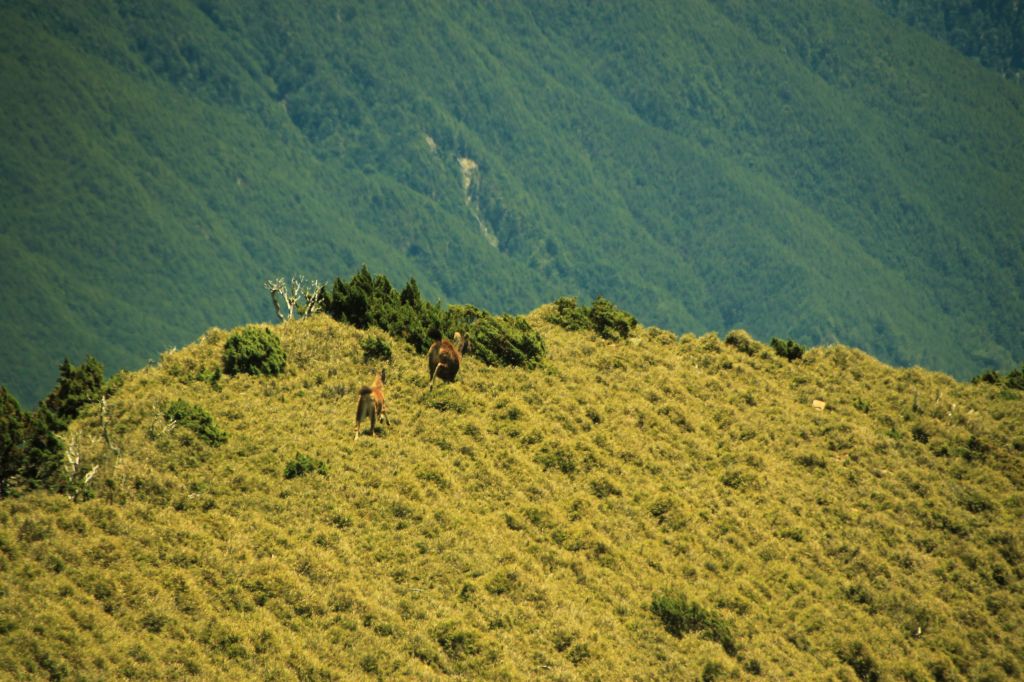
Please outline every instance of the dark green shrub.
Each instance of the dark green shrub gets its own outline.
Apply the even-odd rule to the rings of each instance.
[[[361,340],[360,345],[363,351],[363,358],[364,362],[368,362],[372,360],[377,360],[390,361],[392,357],[392,350],[389,344],[381,337],[375,335],[366,337]]]
[[[566,656],[569,661],[575,665],[582,663],[591,657],[591,653],[589,647],[585,641],[574,645],[568,652]]]
[[[594,299],[588,314],[598,334],[605,338],[613,340],[627,338],[632,330],[637,324],[637,320],[630,314],[618,308],[605,298],[599,296]]]
[[[270,328],[250,325],[231,335],[225,343],[222,359],[225,373],[232,375],[240,372],[256,375],[276,375],[283,371],[285,364],[285,355],[278,336]]]
[[[809,469],[816,468],[825,469],[827,466],[827,461],[822,457],[813,453],[809,453],[796,456],[796,462],[801,465]]]
[[[668,590],[654,596],[650,609],[661,621],[666,630],[675,637],[680,637],[687,632],[698,632],[704,637],[712,641],[718,642],[729,655],[736,655],[737,649],[731,626],[718,614],[708,611],[694,602],[690,602],[680,590]]]
[[[42,404],[35,411],[26,414],[20,461],[21,467],[19,479],[21,484],[31,488],[54,486],[64,462],[64,447],[57,434],[64,430],[63,422]]]
[[[23,443],[26,424],[26,416],[22,411],[18,402],[4,387],[0,387],[0,498],[6,497],[8,493],[8,481],[20,471],[24,452]]]
[[[716,661],[705,663],[701,676],[701,682],[714,682],[726,675],[726,669],[722,664]]]
[[[553,302],[555,310],[547,319],[551,322],[557,324],[570,331],[588,330],[593,328],[593,324],[585,307],[578,306],[576,297],[562,297]]]
[[[783,357],[790,361],[801,358],[804,352],[804,348],[793,339],[783,340],[772,337],[770,344],[771,346],[779,356]]]
[[[299,454],[291,461],[286,464],[284,471],[284,478],[289,479],[315,472],[321,475],[326,475],[327,471],[326,464],[322,461],[313,459],[303,454]]]
[[[401,292],[396,291],[384,275],[371,276],[365,265],[346,283],[338,277],[326,295],[326,310],[334,318],[362,329],[375,325],[393,336],[407,341],[415,347],[418,352],[426,352],[432,341],[432,337],[441,334],[443,327],[443,314],[439,305],[430,304],[422,299],[416,281],[412,278]]]
[[[660,520],[675,507],[674,503],[670,498],[662,497],[654,501],[649,508],[651,515]]]
[[[723,474],[721,477],[721,482],[727,487],[738,489],[744,488],[750,481],[750,477],[741,471],[736,469],[731,469]]]
[[[993,502],[980,493],[975,491],[968,491],[961,494],[960,499],[960,504],[968,511],[972,513],[980,513],[990,511],[994,508]]]
[[[518,583],[518,577],[515,571],[500,571],[491,577],[487,582],[485,587],[488,592],[494,595],[506,594],[512,591]]]
[[[1012,389],[1024,391],[1024,363],[1020,368],[1010,371],[1006,378],[1006,386]]]
[[[1024,390],[1024,364],[1021,367],[1010,371],[1005,377],[1001,375],[996,371],[991,369],[971,379],[973,384],[986,383],[999,386],[1004,386],[1011,389],[1020,390]]]
[[[992,369],[990,369],[976,376],[971,379],[971,382],[975,384],[984,383],[993,384],[997,384],[1001,383],[1001,378],[998,372]]]
[[[535,367],[542,361],[545,351],[543,340],[523,317],[504,315],[496,317],[485,314],[467,327],[471,345],[470,353],[490,366],[515,366],[529,368]]]
[[[863,642],[856,641],[842,647],[836,652],[839,659],[851,667],[862,682],[876,682],[882,678],[878,663],[870,649]]]
[[[572,474],[576,472],[577,468],[576,462],[572,452],[561,447],[557,447],[553,449],[546,449],[541,453],[535,456],[534,460],[546,470],[556,469],[565,474]]]
[[[438,643],[449,659],[457,661],[476,654],[480,652],[482,648],[479,636],[473,631],[462,627],[453,621],[448,621],[437,627],[434,632],[435,641]]]
[[[554,302],[555,310],[547,317],[548,321],[555,323],[570,331],[593,330],[606,339],[618,340],[627,338],[638,322],[633,316],[617,307],[605,298],[597,296],[590,307],[579,306],[575,297],[563,297]]]
[[[926,444],[929,442],[930,438],[928,431],[923,425],[918,424],[913,427],[911,431],[912,438],[919,443]]]
[[[164,412],[165,418],[170,421],[174,421],[181,426],[192,431],[202,440],[214,446],[219,446],[227,441],[227,434],[216,426],[211,416],[204,408],[179,399],[171,403]]]
[[[10,482],[16,477],[20,485],[30,489],[44,487],[62,489],[68,481],[60,475],[64,467],[64,447],[58,435],[67,429],[70,422],[77,417],[86,405],[100,401],[108,389],[104,384],[102,363],[88,355],[81,365],[74,366],[66,358],[60,366],[58,382],[49,395],[40,402],[36,410],[29,412],[22,412],[16,401],[8,393],[0,402],[0,457],[0,497],[9,493]]]
[[[735,348],[746,355],[753,356],[760,350],[760,345],[744,330],[733,330],[728,333],[724,340],[725,344]]]
[[[62,430],[76,417],[84,405],[99,401],[103,394],[103,377],[104,371],[102,363],[88,355],[82,365],[74,366],[65,358],[59,369],[58,384],[48,396],[42,401],[41,406],[50,412],[55,419],[52,425],[55,429]]]
[[[611,496],[621,496],[622,492],[609,478],[605,477],[591,481],[590,485],[592,493],[597,497],[601,499]]]

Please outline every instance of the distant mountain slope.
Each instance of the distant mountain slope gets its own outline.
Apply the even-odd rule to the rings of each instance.
[[[963,53],[974,58],[1020,85],[1024,76],[1024,8],[1018,0],[1001,0],[994,2],[986,0],[874,0],[876,4],[890,14],[903,20],[911,26],[947,42]]]
[[[1015,679],[1024,671],[1024,536],[1019,522],[1023,500],[1024,404],[1018,391],[955,382],[944,374],[887,367],[861,352],[840,345],[812,349],[791,363],[742,333],[681,337],[648,327],[617,343],[550,324],[551,305],[528,316],[543,337],[548,357],[539,369],[490,368],[469,354],[455,383],[427,390],[426,359],[399,340],[318,317],[274,326],[287,357],[283,375],[215,377],[229,334],[217,329],[128,377],[105,405],[90,405],[65,436],[77,463],[77,478],[99,466],[83,489],[96,497],[79,503],[40,491],[0,501],[0,674],[13,678],[272,679],[784,679]],[[364,341],[380,336],[393,350],[385,392],[391,425],[353,441],[356,394],[378,366],[363,361]],[[213,418],[202,428],[168,409],[179,401]]]
[[[0,245],[0,379],[28,403],[46,392],[60,358],[95,353],[108,367],[140,365],[166,346],[185,342],[210,324],[267,318],[271,311],[261,282],[275,275],[348,276],[363,261],[399,282],[415,275],[427,296],[519,312],[566,293],[609,296],[651,323],[679,331],[746,327],[757,337],[788,336],[812,343],[839,339],[899,364],[919,363],[966,377],[990,366],[1008,368],[1024,356],[1024,141],[1024,96],[1018,88],[863,1],[834,8],[808,2],[768,8],[733,2],[627,3],[580,8],[527,3],[414,5],[170,2],[153,8],[111,0],[85,4],[7,3],[0,11],[2,117]]]

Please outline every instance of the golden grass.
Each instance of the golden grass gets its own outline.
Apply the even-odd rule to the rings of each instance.
[[[38,493],[0,503],[0,674],[16,678],[269,679],[664,679],[765,678],[1011,679],[1024,671],[1024,603],[1021,592],[1024,408],[1020,393],[962,383],[921,369],[893,369],[845,346],[818,347],[791,364],[754,341],[747,354],[713,336],[679,338],[655,328],[616,343],[548,324],[542,308],[529,316],[549,349],[544,366],[532,371],[486,367],[468,355],[457,382],[427,391],[426,359],[378,330],[363,332],[321,316],[276,326],[288,358],[283,376],[222,376],[216,386],[194,378],[217,366],[227,333],[217,330],[130,377],[109,403],[109,444],[97,405],[70,429],[85,466],[101,464],[88,502]],[[371,382],[375,366],[363,363],[360,339],[381,334],[395,350],[385,391],[391,423],[375,438],[352,439],[358,386]],[[735,656],[700,628],[673,637],[650,606],[665,591],[681,594],[732,628]],[[229,438],[216,448],[162,416],[176,398],[203,407]],[[327,472],[285,478],[283,469],[300,455],[324,462]]]

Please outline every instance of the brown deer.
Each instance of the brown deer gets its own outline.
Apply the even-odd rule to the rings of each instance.
[[[428,352],[428,368],[430,375],[430,382],[428,390],[432,390],[434,378],[438,377],[447,382],[453,381],[459,370],[463,353],[468,345],[468,338],[462,336],[461,332],[455,332],[452,342],[446,339],[437,339],[431,346]]]
[[[385,422],[390,426],[390,421],[387,415],[384,401],[383,388],[386,381],[386,371],[382,368],[376,375],[372,386],[363,386],[359,391],[359,397],[357,405],[355,440],[360,434],[360,425],[363,419],[368,417],[370,421],[370,434],[375,436],[375,427],[378,420]]]

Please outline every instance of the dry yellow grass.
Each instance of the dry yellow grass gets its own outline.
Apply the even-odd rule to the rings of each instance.
[[[958,383],[942,374],[891,368],[841,345],[810,350],[803,359],[787,362],[756,341],[746,354],[713,336],[679,338],[657,329],[640,329],[624,343],[566,330],[545,322],[546,309],[529,319],[545,338],[546,363],[532,371],[483,367],[470,354],[454,384],[427,389],[426,359],[378,331],[363,332],[321,316],[274,326],[287,353],[286,373],[274,378],[222,377],[216,386],[194,378],[219,364],[226,332],[212,330],[194,344],[131,376],[109,403],[110,441],[104,438],[100,409],[95,405],[69,431],[84,464],[99,464],[93,499],[79,504],[47,493],[0,502],[0,674],[20,679],[1012,679],[1024,670],[1024,601],[1021,592],[1024,402],[1018,392]],[[385,392],[392,424],[381,435],[352,440],[358,386],[369,383],[376,365],[363,363],[359,341],[368,333],[387,337],[394,351]],[[680,594],[720,620],[734,636],[734,652],[707,627],[672,635],[650,607],[658,594]],[[213,447],[162,416],[166,405],[177,398],[205,408],[229,438]],[[302,454],[326,470],[285,478],[285,467]]]

